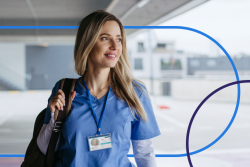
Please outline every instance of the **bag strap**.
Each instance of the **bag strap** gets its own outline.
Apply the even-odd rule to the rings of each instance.
[[[47,150],[45,160],[45,167],[54,167],[55,163],[54,158],[55,160],[55,150],[58,139],[64,123],[67,117],[71,110],[72,98],[72,94],[74,90],[76,79],[70,79],[66,78],[61,80],[61,88],[63,91],[65,95],[65,105],[63,108],[63,110],[59,110],[59,112],[56,120],[54,126],[50,140]]]

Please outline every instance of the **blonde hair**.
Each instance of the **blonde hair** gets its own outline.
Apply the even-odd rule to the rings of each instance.
[[[98,141],[95,139],[93,139],[92,144],[93,142],[93,146],[94,144],[95,146],[94,141],[96,141],[96,146],[97,144],[98,146]]]
[[[120,57],[115,67],[110,69],[111,88],[117,98],[126,101],[135,119],[136,118],[135,113],[146,122],[148,118],[140,100],[135,91],[133,85],[143,93],[146,97],[150,99],[145,86],[144,83],[136,79],[133,75],[126,46],[126,38],[125,31],[119,19],[113,15],[107,12],[102,10],[98,10],[90,14],[81,20],[77,33],[75,43],[74,52],[75,70],[78,75],[83,76],[87,67],[87,62],[88,56],[95,44],[100,34],[101,29],[103,25],[104,25],[106,21],[116,21],[119,25],[121,31],[122,41],[122,52]],[[136,83],[137,82],[143,85],[143,87]]]

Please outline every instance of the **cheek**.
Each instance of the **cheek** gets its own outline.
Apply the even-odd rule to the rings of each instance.
[[[118,53],[119,57],[118,56],[117,62],[120,58],[122,53],[122,51],[121,49]]]
[[[93,49],[95,49],[95,53],[98,54],[99,54],[103,51],[103,47],[97,46]]]
[[[104,50],[100,47],[97,46],[93,47],[93,48],[90,54],[92,61],[96,62],[99,58],[100,60],[100,56],[101,58],[104,52]]]
[[[96,43],[93,48],[92,50],[95,55],[103,54],[105,51],[106,49],[107,51],[107,46],[103,45],[105,44]]]
[[[122,53],[122,45],[119,49],[119,55],[123,54]]]

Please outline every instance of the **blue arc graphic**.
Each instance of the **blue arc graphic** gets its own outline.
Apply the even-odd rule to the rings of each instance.
[[[237,81],[239,81],[239,76],[236,68],[234,63],[230,56],[224,48],[214,39],[210,36],[205,33],[200,31],[193,28],[186,27],[182,26],[124,26],[125,29],[177,29],[188,30],[199,34],[204,36],[209,39],[217,45],[225,54],[229,60],[233,68],[236,78]],[[234,113],[228,125],[221,135],[217,138],[211,143],[204,147],[200,149],[187,154],[186,153],[180,154],[156,154],[156,157],[181,157],[188,156],[190,160],[190,155],[196,154],[205,150],[213,145],[224,136],[232,124],[237,114],[238,109],[240,100],[240,84],[237,84],[237,101]],[[0,29],[78,29],[78,26],[0,26]],[[2,154],[0,157],[24,157],[24,155],[22,154]],[[134,157],[133,155],[129,154],[128,157]]]

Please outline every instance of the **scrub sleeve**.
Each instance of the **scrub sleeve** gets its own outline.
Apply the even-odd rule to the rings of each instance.
[[[136,115],[136,119],[133,120],[132,125],[132,131],[131,140],[143,140],[152,138],[157,136],[161,134],[155,117],[151,102],[149,98],[145,95],[142,93],[141,92],[140,98],[141,104],[142,102],[143,107],[147,114],[148,120],[149,121],[145,122],[142,120]]]

